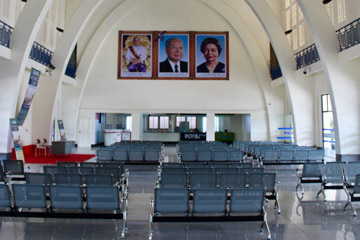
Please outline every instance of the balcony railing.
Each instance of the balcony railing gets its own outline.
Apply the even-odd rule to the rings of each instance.
[[[319,55],[316,47],[315,44],[312,44],[312,45],[306,48],[295,54],[297,69],[299,69],[312,64],[318,61],[320,61],[320,57]]]
[[[0,20],[0,45],[2,45],[8,48],[10,48],[10,42],[11,36],[13,29],[10,25],[7,24]]]
[[[53,53],[53,52],[36,42],[33,43],[32,49],[30,53],[29,58],[46,66],[49,66]]]
[[[343,27],[336,31],[337,36],[339,41],[340,48],[340,52],[346,49],[358,44],[360,41],[360,18],[356,20]]]

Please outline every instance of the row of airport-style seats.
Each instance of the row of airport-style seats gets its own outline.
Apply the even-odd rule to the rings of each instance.
[[[177,146],[177,153],[179,161],[183,161],[183,162],[187,161],[191,162],[192,161],[200,161],[205,162],[214,161],[218,162],[225,161],[243,161],[245,155],[241,150],[234,148],[230,146],[225,143],[214,141],[216,142],[196,141],[198,142],[186,141],[180,141]]]
[[[302,164],[308,162],[324,162],[324,154],[323,149],[315,147],[302,146],[298,146],[293,144],[285,143],[254,141],[249,142],[243,141],[234,141],[233,144],[234,147],[244,152],[248,156],[259,160],[261,164]]]
[[[139,162],[158,162],[162,161],[163,157],[163,144],[158,141],[141,141],[129,142],[123,141],[125,142],[120,142],[116,143],[111,146],[107,147],[103,147],[97,150],[97,161],[109,161],[130,162],[134,163]]]
[[[24,164],[22,160],[3,160],[0,169],[0,181],[3,181],[0,185],[0,213],[2,216],[21,217],[41,217],[46,218],[50,217],[87,218],[104,218],[121,219],[123,220],[120,238],[125,238],[126,228],[126,216],[128,196],[127,192],[128,178],[128,172],[121,163],[115,165],[95,163],[80,163],[58,162],[57,166],[43,166],[43,172],[36,173],[24,171]]]

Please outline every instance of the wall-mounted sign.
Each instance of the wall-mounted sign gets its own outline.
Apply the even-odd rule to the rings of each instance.
[[[37,86],[40,75],[40,71],[37,70],[33,68],[32,67],[29,79],[29,81],[24,100],[16,119],[17,119],[17,124],[18,126],[22,126],[25,120],[31,105]]]

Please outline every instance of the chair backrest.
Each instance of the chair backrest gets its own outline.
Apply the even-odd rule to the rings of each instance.
[[[187,168],[187,172],[190,173],[211,173],[215,172],[213,170],[213,168],[207,168],[203,167],[195,168],[197,167],[193,167],[191,168]]]
[[[246,174],[253,173],[262,173],[264,172],[264,168],[260,167],[262,168],[255,168],[257,167],[251,168],[251,167],[249,168],[240,168],[240,172],[243,173],[248,173]]]
[[[254,188],[249,188],[247,189],[234,189],[231,191],[230,210],[230,214],[233,213],[262,213],[263,211],[264,199],[264,189],[258,188],[260,189]]]
[[[228,161],[242,161],[244,156],[243,152],[240,150],[230,150],[228,153]]]
[[[185,173],[168,173],[164,172],[162,173],[161,174],[161,188],[187,188],[187,174]]]
[[[264,162],[269,161],[274,162],[272,161],[276,161],[278,160],[278,156],[279,152],[276,150],[271,150],[267,149],[264,154],[264,158],[263,160]]]
[[[51,189],[50,199],[51,203],[51,207],[54,209],[83,209],[83,205],[82,188],[79,186],[54,185],[52,185],[50,189]]]
[[[69,173],[55,173],[55,183],[58,185],[73,185],[78,186],[82,185],[82,176],[81,174],[73,173],[67,174]]]
[[[294,161],[299,161],[304,162],[308,160],[309,158],[309,150],[302,150],[296,149],[298,150],[294,150]]]
[[[95,172],[96,174],[107,175],[112,175],[113,179],[113,184],[116,184],[120,179],[121,175],[120,171],[122,170],[120,168],[102,167],[96,167]]]
[[[52,183],[52,178],[51,174],[47,173],[25,173],[25,179],[27,184],[38,185],[51,185]]]
[[[323,162],[324,160],[324,153],[323,149],[313,149],[315,150],[310,150],[309,155],[309,160],[312,161],[318,161]]]
[[[232,167],[243,168],[250,168],[252,167],[252,163],[244,163],[232,162],[231,165]]]
[[[87,174],[93,174],[95,172],[95,168],[93,167],[70,167],[69,169],[69,173]]]
[[[14,184],[12,185],[13,189],[14,203],[15,207],[22,208],[41,208],[45,209],[46,205],[46,197],[44,189],[45,188],[41,185],[19,184]]]
[[[239,172],[239,168],[229,167],[225,168],[215,168],[214,172],[218,174],[225,173],[237,173]]]
[[[0,182],[4,183],[5,181],[5,175],[2,167],[0,164]]]
[[[94,167],[100,166],[100,163],[94,162],[80,162],[80,167],[91,167],[96,168]]]
[[[222,173],[219,175],[219,179],[218,184],[220,188],[245,188],[246,186],[246,174],[244,173]]]
[[[343,166],[346,181],[352,184],[355,182],[356,175],[360,173],[360,162],[350,162],[346,164],[341,165]]]
[[[279,152],[279,161],[293,161],[294,155],[294,150],[282,149]]]
[[[329,163],[321,165],[321,168],[320,168],[323,175],[324,175],[326,179],[326,183],[343,184],[344,182],[344,176],[342,167],[342,163],[334,162],[330,162],[332,163]]]
[[[164,168],[181,168],[185,166],[181,163],[162,163],[161,167]]]
[[[205,188],[215,188],[216,186],[216,174],[214,173],[193,173],[189,175],[189,183],[190,187],[194,189]]]
[[[188,168],[201,168],[206,167],[206,166],[205,162],[184,162],[184,166],[186,166]]]
[[[41,145],[41,143],[40,139],[36,139],[36,143],[40,145]]]
[[[230,163],[225,161],[223,162],[208,162],[207,167],[220,168],[226,168],[230,166],[229,164]]]
[[[227,161],[227,151],[225,150],[216,150],[212,152],[212,157],[213,161]]]
[[[113,182],[112,175],[108,175],[94,174],[86,174],[86,179],[85,181],[87,186],[94,185],[105,185],[103,186],[109,185],[113,185]]]
[[[353,190],[353,194],[360,194],[360,174],[357,174],[355,178],[355,181]]]
[[[210,149],[201,149],[203,150],[198,150],[197,153],[197,161],[208,162],[212,160],[212,153]]]
[[[144,154],[144,160],[147,161],[158,162],[160,158],[160,151],[156,149],[145,149]]]
[[[143,161],[144,159],[143,149],[141,148],[132,148],[130,149],[129,150],[129,161]]]
[[[78,166],[77,162],[62,162],[58,161],[57,164],[57,166],[63,166],[68,168],[72,167],[76,167]]]
[[[181,161],[196,161],[197,157],[196,158],[196,153],[195,149],[191,149],[191,150],[182,151],[181,154]]]
[[[164,173],[185,173],[187,172],[187,168],[181,167],[163,167],[162,169],[161,167],[161,172]]]
[[[154,212],[162,214],[163,213],[183,213],[187,214],[189,211],[189,193],[188,189],[180,189],[160,188],[156,188],[155,191]]]
[[[43,166],[43,172],[46,173],[52,174],[57,173],[67,173],[67,168],[63,166]]]
[[[317,163],[306,163],[303,165],[302,176],[304,178],[320,178],[322,173],[321,172],[321,165],[323,164]]]
[[[0,207],[3,208],[9,208],[11,207],[10,202],[10,197],[9,192],[8,185],[4,184],[0,184]]]
[[[113,160],[116,161],[127,161],[128,159],[128,150],[126,149],[115,149],[113,152]]]
[[[100,161],[107,161],[112,160],[113,154],[113,149],[98,149],[97,152],[97,160]]]
[[[24,168],[23,161],[21,160],[3,160],[4,168],[5,173],[15,175],[23,175],[24,173]]]
[[[114,186],[87,186],[86,191],[86,195],[87,209],[104,210],[120,211],[119,191],[118,187]]]
[[[215,189],[195,189],[194,191],[193,208],[193,213],[221,213],[225,215],[227,210],[226,211],[227,191],[226,189],[217,189],[213,188]]]

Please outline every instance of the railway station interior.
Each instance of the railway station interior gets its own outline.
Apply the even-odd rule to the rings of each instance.
[[[359,213],[360,174],[360,1],[354,0],[21,0],[0,0],[0,159],[2,163],[0,174],[0,239],[12,240],[47,239],[116,239],[198,240],[253,239],[296,240],[308,239],[329,240],[360,240]],[[238,188],[222,187],[220,165],[212,164],[219,160],[240,173],[242,168],[238,163],[246,163],[270,176],[276,176],[271,197],[266,195],[269,183],[263,180],[259,212],[261,221],[254,221],[252,210],[236,212],[236,191],[251,196],[250,172],[243,173],[247,183]],[[79,194],[81,207],[75,210],[62,198],[55,199],[63,191],[56,179],[61,173],[50,172],[50,185],[36,185],[33,190],[42,193],[31,195],[30,174],[41,175],[60,163],[70,172],[70,161],[78,168],[91,165],[91,173],[76,172],[81,180],[80,186],[72,186]],[[186,172],[185,201],[182,212],[170,201],[177,189],[166,193],[164,169],[177,165]],[[117,183],[111,173],[112,186],[90,186],[88,176],[99,171],[103,176],[110,163],[121,164]],[[193,174],[189,162],[197,162],[196,168],[208,168],[216,178],[214,187],[208,189],[191,183]],[[318,179],[305,179],[305,167],[319,167]],[[221,214],[210,211],[222,193],[224,198],[224,209]],[[341,180],[331,185],[332,165],[341,168]],[[110,193],[115,201],[104,203],[97,194],[103,194],[103,201]],[[22,166],[21,176],[15,173],[15,161]],[[282,161],[282,151],[292,156]],[[216,156],[221,150],[225,154],[223,158]],[[310,157],[320,152],[320,159]],[[105,208],[105,215],[98,214]]]

